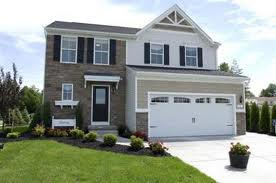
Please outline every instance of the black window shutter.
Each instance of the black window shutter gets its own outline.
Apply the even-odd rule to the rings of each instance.
[[[94,38],[87,38],[87,63],[92,63],[93,65],[94,50]]]
[[[150,43],[144,43],[144,63],[146,64],[150,64]]]
[[[203,52],[202,48],[197,48],[198,56],[198,67],[203,67]]]
[[[165,43],[164,48],[164,65],[169,65],[169,45],[166,45]]]
[[[110,65],[115,65],[116,63],[116,40],[112,39],[110,39],[110,50],[109,59]]]
[[[54,35],[54,44],[53,49],[54,47],[53,54],[53,60],[56,61],[60,61],[61,44],[61,35]]]
[[[185,66],[185,46],[181,46],[179,47],[180,49],[179,48],[180,57],[180,66]]]
[[[77,54],[77,62],[79,63],[83,63],[84,55],[84,37],[78,37],[78,41]]]

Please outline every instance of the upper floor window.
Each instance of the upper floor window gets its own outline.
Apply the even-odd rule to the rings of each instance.
[[[197,48],[193,47],[186,47],[186,64],[187,66],[191,66],[193,67],[197,66]]]
[[[159,44],[151,44],[150,48],[151,52],[151,64],[163,64],[164,52],[164,50],[163,45]]]
[[[76,55],[77,49],[77,38],[75,37],[62,36],[62,40],[61,55],[61,62],[64,63],[76,63],[76,61],[77,53]]]
[[[71,101],[73,100],[73,84],[62,84],[62,100]]]
[[[105,65],[109,64],[109,41],[104,39],[95,39],[95,64],[101,64]]]

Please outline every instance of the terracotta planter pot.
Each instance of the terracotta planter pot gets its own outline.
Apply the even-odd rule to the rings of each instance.
[[[250,155],[241,155],[231,154],[229,151],[230,164],[232,167],[246,169],[247,167],[248,162],[249,158]]]

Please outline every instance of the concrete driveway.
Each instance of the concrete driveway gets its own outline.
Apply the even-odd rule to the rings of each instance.
[[[235,137],[203,137],[185,138],[178,142],[170,140],[172,142],[165,142],[165,144],[169,149],[170,153],[197,168],[201,171],[215,179],[217,181],[223,183],[276,183],[276,137],[261,134],[251,133],[247,133],[247,135]],[[251,155],[249,161],[247,170],[235,169],[229,166],[229,159],[228,154],[231,142],[240,142],[250,146]]]

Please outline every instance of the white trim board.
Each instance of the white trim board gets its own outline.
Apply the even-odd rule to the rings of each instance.
[[[86,85],[87,81],[91,81],[104,82],[116,82],[116,88],[118,88],[118,84],[121,79],[121,77],[119,76],[107,76],[91,75],[84,75],[84,86],[86,89]]]
[[[110,125],[110,100],[111,102],[110,97],[110,85],[92,84],[91,91],[92,89],[91,94],[91,125]],[[93,94],[94,86],[99,86],[108,87],[108,96],[109,94],[108,99],[108,120],[107,122],[103,121],[105,122],[97,122],[99,121],[95,122],[93,120],[93,99],[94,101]]]

